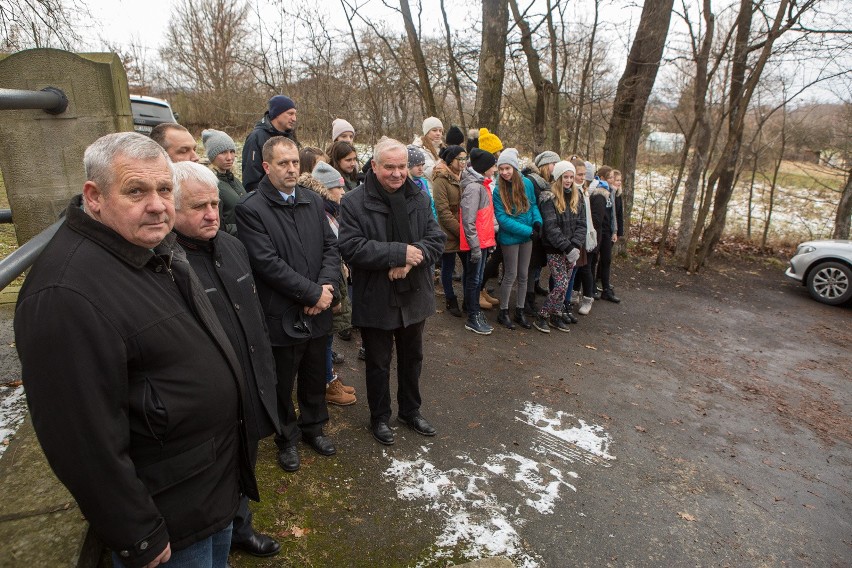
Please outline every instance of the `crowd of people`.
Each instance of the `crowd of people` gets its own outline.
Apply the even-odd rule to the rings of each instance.
[[[390,375],[395,351],[397,420],[422,436],[435,436],[436,430],[421,412],[420,381],[425,320],[436,312],[436,292],[443,295],[448,317],[463,318],[466,330],[488,336],[494,329],[483,314],[497,308],[496,323],[508,329],[567,330],[578,321],[571,307],[588,316],[595,298],[619,303],[611,284],[612,247],[623,233],[620,172],[545,150],[525,166],[516,148],[504,148],[498,136],[484,128],[466,133],[429,116],[411,144],[383,137],[360,165],[354,126],[344,119],[334,119],[327,148],[301,146],[296,138],[297,108],[292,99],[278,94],[243,143],[241,176],[234,175],[237,146],[228,133],[208,128],[201,135],[208,166],[200,164],[196,141],[186,128],[171,122],[154,127],[151,137],[121,132],[99,138],[84,152],[86,183],[67,208],[66,220],[32,270],[20,292],[15,319],[16,342],[35,430],[54,471],[70,490],[98,535],[113,551],[114,566],[225,566],[231,548],[262,557],[278,554],[280,543],[254,529],[248,500],[259,498],[254,472],[260,440],[274,434],[279,466],[288,473],[300,469],[300,441],[324,457],[338,452],[324,428],[329,419],[328,404],[355,405],[357,392],[334,370],[343,360],[333,343],[360,335],[370,419],[368,430],[379,444],[394,445]]]

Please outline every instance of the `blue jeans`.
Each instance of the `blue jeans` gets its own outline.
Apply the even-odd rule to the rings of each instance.
[[[226,568],[228,564],[228,556],[231,542],[232,526],[230,523],[226,528],[204,539],[178,551],[172,550],[170,560],[162,566],[170,568]],[[121,568],[125,566],[117,554],[114,551],[112,555],[114,568]]]
[[[465,269],[463,274],[464,298],[468,314],[473,315],[480,312],[479,299],[482,280],[488,255],[487,250],[482,250],[482,257],[479,263],[475,264],[470,261],[470,251],[462,252]]]
[[[334,336],[334,334],[330,334],[327,339],[326,352],[326,382],[327,384],[331,383],[334,377],[333,368],[333,352],[332,348]]]
[[[462,252],[448,252],[442,254],[441,263],[441,282],[445,297],[448,301],[457,298],[453,286],[453,280],[452,278],[455,267],[457,256],[462,259],[462,265],[464,268],[464,257]]]
[[[574,282],[576,278],[579,269],[572,270],[572,271],[568,287],[566,293],[564,302],[565,306],[569,306],[574,288]]]

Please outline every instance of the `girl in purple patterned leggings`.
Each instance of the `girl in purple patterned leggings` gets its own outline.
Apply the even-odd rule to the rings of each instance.
[[[539,198],[539,207],[543,222],[542,243],[547,256],[547,261],[554,283],[543,306],[539,311],[533,325],[541,332],[549,333],[551,326],[563,332],[569,332],[569,322],[563,313],[565,294],[576,262],[580,255],[580,249],[585,245],[586,233],[586,219],[584,203],[574,185],[575,167],[570,162],[560,161],[554,167],[552,173],[554,180],[549,190],[542,191]]]

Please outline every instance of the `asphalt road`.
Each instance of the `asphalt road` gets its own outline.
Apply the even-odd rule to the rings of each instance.
[[[397,444],[384,449],[369,436],[363,365],[355,359],[358,340],[335,343],[348,360],[339,370],[345,381],[358,387],[358,404],[332,410],[328,430],[339,445],[338,456],[322,459],[303,446],[301,472],[286,475],[275,465],[273,444],[264,442],[258,468],[264,499],[256,515],[256,527],[279,536],[285,548],[280,557],[262,561],[234,554],[235,566],[441,566],[482,557],[506,555],[518,566],[848,566],[852,561],[852,411],[852,309],[827,307],[810,300],[804,288],[784,280],[783,271],[745,263],[718,265],[695,276],[676,269],[664,273],[643,262],[618,264],[614,273],[622,304],[600,303],[568,333],[497,329],[489,338],[466,332],[460,320],[441,312],[429,320],[422,386],[424,415],[440,430],[435,438],[422,438],[396,422]]]

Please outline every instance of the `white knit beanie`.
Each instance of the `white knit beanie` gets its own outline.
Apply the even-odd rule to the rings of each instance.
[[[423,135],[425,135],[434,128],[439,128],[443,129],[443,125],[440,119],[433,117],[429,117],[424,120],[422,125]]]
[[[351,123],[345,120],[340,118],[336,118],[332,123],[332,141],[336,140],[340,135],[346,132],[351,132],[355,135],[355,130]]]
[[[576,174],[576,170],[574,166],[571,162],[562,160],[556,163],[553,168],[552,175],[554,180],[561,180],[562,175],[566,172],[569,171]]]

